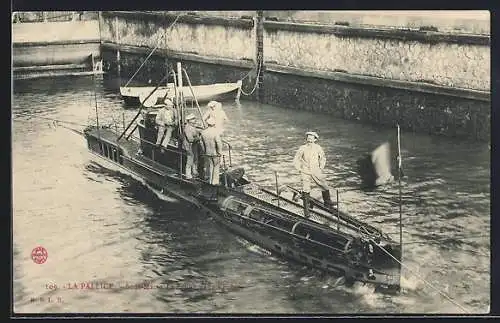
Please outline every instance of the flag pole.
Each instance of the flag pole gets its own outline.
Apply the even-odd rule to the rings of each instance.
[[[400,236],[400,240],[401,260],[402,260],[403,249],[402,236],[402,195],[401,180],[402,170],[401,172],[402,164],[401,150],[400,135],[400,127],[398,123],[397,126],[397,130],[398,152],[398,175],[399,197],[399,216]]]

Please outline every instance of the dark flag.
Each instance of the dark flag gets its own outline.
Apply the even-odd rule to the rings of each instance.
[[[400,149],[399,126],[398,127],[398,135],[396,144],[397,146],[397,150],[394,155],[391,151],[391,145],[388,141],[381,144],[370,153],[361,158],[357,162],[357,170],[362,182],[362,188],[368,190],[394,182],[395,176],[392,174],[397,174],[398,178],[403,175],[401,167]]]

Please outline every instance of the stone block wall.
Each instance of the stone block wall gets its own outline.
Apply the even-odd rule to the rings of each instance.
[[[266,61],[272,61],[280,65],[307,69],[329,71],[341,71],[351,74],[366,75],[395,80],[429,83],[452,87],[489,91],[490,87],[490,46],[452,43],[447,42],[429,43],[419,41],[360,37],[347,37],[326,33],[280,30],[266,30],[264,41],[264,53]]]
[[[266,73],[264,78],[265,96],[265,102],[290,108],[334,115],[339,118],[392,127],[399,123],[403,129],[424,133],[474,139],[486,142],[490,137],[490,103],[485,101],[470,100],[457,97],[407,91],[397,89],[341,82],[319,78],[304,77],[279,73]]]

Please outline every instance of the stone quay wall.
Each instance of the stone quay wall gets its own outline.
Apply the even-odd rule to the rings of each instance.
[[[309,14],[302,12],[265,12],[262,24],[257,21],[255,11],[227,11],[222,12],[101,12],[99,20],[102,56],[109,71],[119,73],[123,82],[127,82],[140,66],[144,65],[131,83],[157,83],[165,74],[165,63],[181,61],[187,70],[193,84],[203,84],[215,82],[233,82],[244,77],[243,90],[250,93],[256,82],[259,69],[264,80],[248,98],[257,99],[256,92],[260,92],[263,103],[275,104],[293,109],[302,109],[332,114],[338,117],[380,125],[394,126],[398,122],[404,130],[490,141],[490,54],[489,15],[470,18],[448,20],[448,30],[443,25],[443,19],[430,20],[424,13],[418,18],[413,14],[406,22],[394,16],[392,26],[381,25],[379,21],[356,13],[342,15],[337,12],[314,12]],[[256,66],[258,50],[256,33],[259,26],[263,28],[263,65],[260,69]],[[441,25],[428,25],[441,20]],[[144,59],[153,52],[145,64]]]

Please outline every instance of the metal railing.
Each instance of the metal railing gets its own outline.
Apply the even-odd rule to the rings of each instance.
[[[156,143],[154,143],[150,141],[139,136],[134,136],[132,131],[127,137],[127,139],[129,138],[138,139],[141,144],[144,143],[148,144],[153,148],[153,147],[157,147]],[[168,143],[167,142],[167,146],[162,146],[162,149],[166,151],[174,153],[178,155],[182,155],[182,151],[178,149],[172,149],[168,147]],[[227,142],[223,141],[227,146],[228,147],[229,167],[233,166],[232,165],[231,149],[231,145]],[[225,154],[221,155],[224,172],[228,169],[227,165],[225,163]],[[154,149],[153,149],[152,154],[152,160],[155,161]],[[138,121],[136,127],[140,127],[139,122],[141,121]],[[183,139],[176,138],[175,139],[179,141]],[[200,155],[201,158],[204,155]],[[115,126],[116,128],[116,124],[115,122]],[[175,145],[173,146],[177,146],[179,145]]]
[[[229,165],[231,168],[232,164],[232,156],[231,154],[232,146],[229,144],[230,143],[224,140],[222,140],[222,143],[227,145],[228,149]]]

